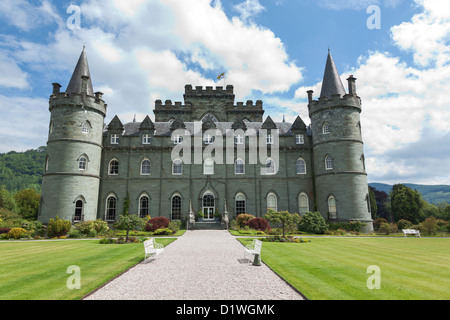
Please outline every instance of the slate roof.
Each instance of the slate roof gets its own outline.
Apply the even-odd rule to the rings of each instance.
[[[155,129],[154,136],[170,136],[172,131],[170,129],[172,122],[154,122]],[[139,135],[139,129],[142,122],[130,122],[123,125],[124,126],[123,136],[133,136]],[[291,128],[292,124],[287,122],[275,122],[276,127],[280,130],[280,135],[292,135]],[[225,134],[227,129],[232,129],[233,122],[215,122],[216,128]],[[252,122],[244,121],[248,129],[253,129],[258,133],[264,122]],[[194,122],[184,122],[186,128],[192,135],[194,132]],[[308,127],[307,135],[309,130],[310,131]]]
[[[82,76],[86,76],[89,77],[87,85],[87,95],[93,96],[94,95],[92,83],[86,54],[84,47],[80,56],[71,78],[67,87],[66,92],[67,94],[76,93],[81,94],[82,84]]]
[[[332,99],[332,95],[336,94],[340,94],[342,96],[346,94],[345,90],[332,57],[329,49],[328,53],[326,65],[323,78],[321,92],[319,97],[327,97],[328,99]]]

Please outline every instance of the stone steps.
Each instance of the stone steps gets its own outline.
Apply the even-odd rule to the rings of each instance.
[[[223,229],[220,222],[210,221],[212,222],[195,222],[195,224],[193,230],[221,230]]]

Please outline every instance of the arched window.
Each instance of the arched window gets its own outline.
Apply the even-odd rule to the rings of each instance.
[[[106,203],[105,220],[108,221],[115,221],[116,214],[116,210],[117,200],[114,196],[109,196],[107,199]]]
[[[327,155],[325,159],[325,168],[326,170],[330,170],[333,169],[333,158],[329,155]]]
[[[139,200],[139,217],[144,218],[149,215],[149,197],[146,195],[142,195]]]
[[[90,121],[86,121],[82,124],[81,131],[84,134],[89,134],[91,127],[90,123],[88,122]]]
[[[150,175],[151,171],[151,165],[150,160],[146,159],[144,159],[141,163],[141,175]]]
[[[245,165],[243,160],[239,158],[235,161],[235,174],[244,174],[245,172]]]
[[[309,203],[308,198],[306,194],[302,192],[299,196],[298,200],[299,204],[299,211],[300,215],[302,215],[309,211]]]
[[[181,218],[181,197],[178,195],[174,195],[171,200],[171,220],[180,220]]]
[[[330,195],[328,199],[328,203],[329,219],[337,219],[337,215],[336,200],[334,196],[332,195]]]
[[[118,175],[119,171],[119,163],[117,159],[114,159],[110,161],[108,171],[109,175]]]
[[[214,173],[214,161],[210,158],[208,158],[204,160],[204,174],[209,175],[215,174]]]
[[[47,155],[45,162],[45,171],[47,172],[49,168],[49,156]]]
[[[306,165],[305,161],[301,158],[299,158],[296,163],[296,173],[299,174],[306,174]]]
[[[75,213],[73,221],[76,222],[83,221],[83,201],[81,200],[77,200],[75,206]]]
[[[173,161],[172,168],[172,174],[175,175],[180,175],[182,174],[183,164],[181,160],[180,159],[176,159]]]
[[[273,159],[270,158],[266,160],[265,171],[266,174],[275,174],[276,172],[275,167],[275,163]]]
[[[85,156],[81,156],[78,161],[78,166],[79,170],[85,171],[87,168],[87,158]]]
[[[242,213],[245,213],[246,211],[246,199],[244,194],[242,193],[238,193],[235,198],[235,212],[236,216]]]
[[[329,134],[330,132],[330,126],[326,121],[323,125],[322,130],[323,128],[323,134]]]
[[[277,196],[272,192],[270,192],[267,197],[267,210],[271,209],[275,211],[278,211],[277,206]]]

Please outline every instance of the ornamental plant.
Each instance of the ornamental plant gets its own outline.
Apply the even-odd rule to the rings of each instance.
[[[254,229],[260,231],[266,231],[270,232],[271,228],[268,221],[265,219],[260,217],[256,217],[248,221],[246,224],[249,228]]]
[[[12,228],[8,233],[8,238],[11,238],[18,239],[27,235],[27,231],[25,229],[21,228]]]
[[[307,212],[301,217],[300,222],[298,227],[299,231],[302,231],[308,233],[318,234],[322,234],[326,232],[328,228],[328,226],[326,222],[319,212],[317,211],[315,212]]]
[[[151,231],[153,232],[158,229],[163,228],[168,228],[170,221],[168,218],[164,217],[155,217],[151,219],[150,219],[145,226],[146,231]]]
[[[55,219],[50,219],[48,224],[47,233],[48,237],[51,238],[65,236],[70,230],[72,225],[70,221],[62,219],[60,219],[57,215]]]
[[[245,227],[246,223],[251,220],[255,218],[256,217],[250,214],[244,213],[242,213],[237,216],[236,221],[240,228],[241,226],[241,228]]]
[[[298,223],[300,219],[300,216],[296,213],[292,213],[292,214],[287,211],[281,211],[277,212],[271,209],[269,209],[264,217],[264,219],[268,220],[269,222],[281,225],[283,238],[287,237],[286,236],[286,231],[294,230]]]

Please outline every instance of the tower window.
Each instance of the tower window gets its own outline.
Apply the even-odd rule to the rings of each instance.
[[[306,165],[305,161],[301,158],[297,160],[296,165],[296,173],[299,174],[306,174]]]
[[[87,166],[87,159],[84,157],[80,157],[79,160],[78,166],[79,170],[84,170],[82,171],[86,170]]]
[[[330,195],[328,199],[328,205],[329,215],[329,219],[337,219],[337,215],[336,202],[335,197],[332,195]]]
[[[112,134],[111,137],[111,144],[119,144],[119,135],[117,134]]]
[[[327,155],[325,159],[325,166],[326,170],[330,170],[333,169],[333,158],[329,155]]]
[[[109,164],[109,175],[118,175],[119,171],[119,163],[118,161],[114,159],[115,160],[111,160]]]
[[[91,127],[89,122],[87,121],[83,123],[81,129],[82,133],[85,134],[89,134],[90,130]]]
[[[330,132],[330,125],[328,123],[324,123],[323,128],[322,126],[323,132],[323,134],[329,134]]]
[[[148,159],[144,159],[141,163],[141,175],[150,175],[151,171],[151,164],[149,160]]]

